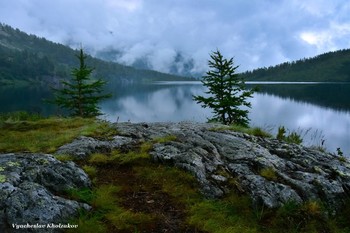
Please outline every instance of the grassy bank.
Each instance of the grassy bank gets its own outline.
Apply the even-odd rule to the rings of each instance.
[[[313,232],[350,232],[350,208],[344,209],[342,213],[337,216],[326,215],[326,210],[321,203],[313,201],[300,205],[291,202],[279,209],[269,210],[261,206],[254,206],[248,197],[236,189],[237,185],[234,178],[230,182],[232,189],[231,194],[219,200],[212,200],[204,198],[199,191],[199,185],[194,177],[188,173],[176,168],[152,162],[149,153],[152,149],[154,143],[166,143],[178,139],[171,135],[166,137],[138,143],[132,148],[121,150],[115,150],[108,153],[91,155],[87,160],[74,161],[84,169],[93,182],[93,190],[67,190],[67,197],[88,203],[94,208],[89,212],[81,212],[77,218],[70,220],[80,227],[73,232],[203,232],[219,233],[250,232],[258,233],[262,232],[277,233],[282,232]],[[0,116],[0,153],[26,151],[52,153],[60,146],[71,141],[78,136],[90,136],[106,140],[119,132],[104,122],[93,119],[71,118],[43,118],[39,116],[22,113]],[[63,161],[72,159],[62,155],[57,157]]]

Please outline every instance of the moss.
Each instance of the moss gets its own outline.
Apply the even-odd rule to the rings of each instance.
[[[260,174],[260,175],[268,180],[272,181],[276,181],[278,177],[277,176],[275,169],[272,167],[268,167],[261,169]]]
[[[164,143],[172,141],[174,141],[178,138],[174,135],[167,135],[167,136],[155,138],[152,141],[155,143]]]
[[[21,165],[17,162],[13,162],[11,161],[7,163],[8,166],[13,167],[18,167]]]
[[[50,163],[49,162],[47,159],[43,158],[38,158],[40,159],[36,159],[37,162],[42,165],[46,165]]]
[[[2,183],[6,182],[6,176],[4,175],[0,175],[0,183]]]
[[[74,157],[70,155],[65,154],[61,154],[59,155],[55,155],[55,158],[60,161],[63,162],[69,161],[73,161],[74,159]]]

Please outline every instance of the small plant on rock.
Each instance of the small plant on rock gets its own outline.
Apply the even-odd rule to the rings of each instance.
[[[303,141],[302,137],[298,133],[294,131],[292,132],[288,135],[286,135],[286,130],[284,126],[280,126],[278,129],[278,132],[276,136],[276,139],[290,143],[301,144]]]

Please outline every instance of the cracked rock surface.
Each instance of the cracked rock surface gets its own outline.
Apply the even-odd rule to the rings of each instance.
[[[197,179],[201,186],[202,193],[209,198],[218,198],[234,190],[248,194],[256,205],[263,205],[270,208],[278,207],[291,200],[299,203],[311,200],[321,201],[335,211],[341,207],[344,200],[350,197],[350,164],[348,159],[314,149],[294,144],[289,144],[270,138],[263,138],[232,131],[226,126],[218,124],[182,122],[178,123],[114,123],[120,135],[109,141],[102,141],[87,137],[81,137],[66,145],[59,148],[57,154],[69,154],[81,159],[97,152],[108,152],[114,149],[132,150],[136,146],[143,142],[152,141],[154,145],[150,153],[152,158],[155,162],[172,165],[191,172]],[[1,216],[15,219],[15,214],[8,215],[9,210],[3,212],[3,208],[11,209],[10,203],[26,203],[19,200],[20,196],[13,200],[8,199],[18,192],[39,200],[39,193],[49,193],[48,198],[41,200],[55,203],[66,202],[65,206],[57,204],[58,208],[66,208],[62,212],[68,215],[74,212],[78,203],[56,197],[51,193],[58,193],[67,187],[73,187],[90,186],[85,174],[72,163],[68,163],[55,170],[55,164],[61,163],[46,155],[50,164],[45,166],[40,165],[40,159],[43,155],[30,155],[26,160],[27,155],[15,155],[11,155],[2,155],[1,163],[22,161],[21,167],[10,166],[12,170],[6,168],[7,173],[6,182],[1,182]],[[48,210],[54,220],[56,209]],[[171,139],[159,143],[157,139],[167,137]],[[44,218],[35,208],[31,207],[34,213]],[[14,205],[14,211],[23,207]],[[30,187],[25,182],[33,182]],[[3,174],[0,170],[0,182]],[[35,192],[31,191],[35,187]]]
[[[0,154],[0,232],[19,232],[11,226],[14,224],[43,224],[58,223],[67,224],[69,219],[76,215],[80,208],[91,209],[88,205],[61,197],[68,189],[90,187],[91,185],[89,178],[83,171],[72,162],[60,162],[50,155],[44,154],[25,153],[21,154],[8,153],[10,154]],[[20,232],[60,232],[60,229],[52,229],[47,228],[43,229],[25,229]]]
[[[202,187],[202,191],[207,197],[216,198],[224,195],[234,188],[250,195],[255,204],[262,204],[270,208],[279,207],[288,201],[293,200],[299,203],[308,200],[319,200],[325,203],[330,207],[336,209],[340,207],[344,199],[350,196],[350,165],[349,161],[332,154],[294,144],[289,144],[273,139],[256,137],[241,133],[228,130],[226,126],[214,124],[185,122],[179,123],[142,123],[138,124],[124,123],[115,124],[121,135],[138,140],[145,141],[169,135],[176,136],[176,140],[163,143],[156,143],[151,154],[154,161],[170,164],[186,170],[195,175]]]

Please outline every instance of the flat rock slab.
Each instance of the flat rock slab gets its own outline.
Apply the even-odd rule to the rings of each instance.
[[[103,141],[90,137],[81,136],[76,139],[71,143],[61,146],[56,152],[56,154],[65,154],[73,156],[76,159],[84,159],[93,153],[107,153],[114,149],[130,144],[133,142],[132,138],[119,136],[114,136],[113,140],[107,141]]]
[[[88,177],[83,170],[78,167],[72,162],[60,162],[52,156],[47,154],[29,154],[31,153],[17,154],[12,153],[8,154],[0,154],[0,232],[18,232],[15,225],[34,225],[38,224],[47,226],[47,224],[67,224],[69,219],[77,215],[79,208],[91,209],[88,205],[67,199],[60,196],[65,194],[67,190],[74,188],[87,188],[91,187],[91,183]],[[20,232],[62,232],[61,228],[46,228],[25,229]]]
[[[332,154],[294,144],[289,144],[273,139],[256,137],[242,133],[231,131],[225,125],[187,122],[178,123],[141,123],[137,124],[125,123],[114,124],[122,136],[144,141],[171,135],[176,136],[176,140],[163,143],[156,143],[151,153],[153,159],[158,162],[171,164],[184,169],[194,174],[200,183],[204,194],[208,197],[216,198],[224,195],[234,188],[250,195],[255,204],[264,205],[271,208],[278,207],[291,200],[299,203],[309,200],[320,200],[332,208],[337,208],[342,205],[342,200],[350,196],[350,164],[348,160]],[[266,170],[270,174],[266,176]]]

